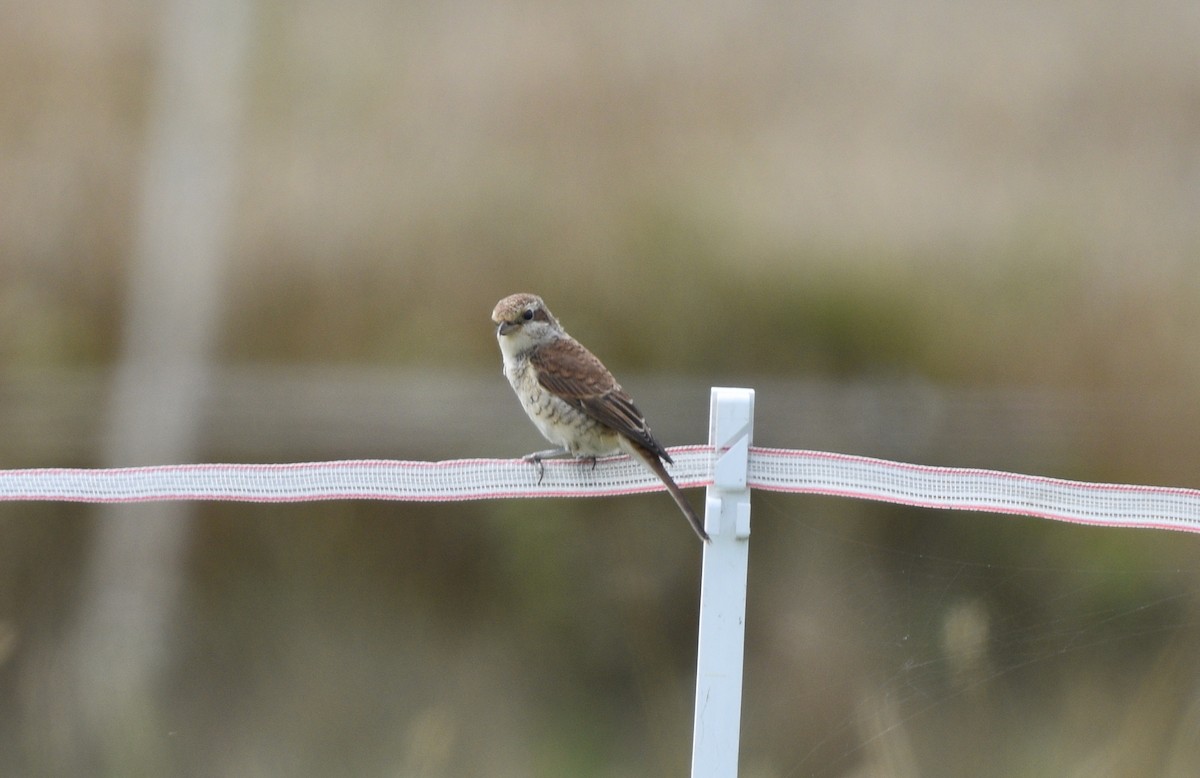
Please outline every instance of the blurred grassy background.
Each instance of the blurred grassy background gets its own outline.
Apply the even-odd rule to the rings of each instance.
[[[210,389],[195,414],[202,460],[287,461],[367,456],[425,458],[517,455],[541,446],[501,376],[488,313],[503,294],[534,290],[623,379],[668,445],[703,441],[709,385],[758,387],[758,442],[1094,479],[1200,487],[1200,305],[1200,14],[1188,3],[1055,2],[647,3],[318,2],[255,4],[240,94],[235,190]],[[0,773],[7,775],[193,775],[608,776],[684,774],[689,748],[698,556],[669,500],[652,495],[615,501],[193,507],[170,625],[148,700],[98,735],[75,722],[71,673],[104,674],[100,659],[66,672],[100,520],[86,505],[0,505]],[[1094,530],[820,499],[756,497],[742,758],[745,776],[1194,775],[1200,769],[1196,541],[1189,536]],[[164,11],[157,3],[61,0],[0,6],[0,464],[6,467],[101,464],[113,368],[120,360]]]

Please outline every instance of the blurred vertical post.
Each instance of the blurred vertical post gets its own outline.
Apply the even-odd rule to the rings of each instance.
[[[749,450],[753,437],[754,391],[750,389],[713,387],[711,396],[709,444],[715,448],[714,482],[706,491],[706,530],[712,539],[703,549],[692,766],[691,778],[732,778],[737,775],[739,749],[750,516],[750,491],[747,483]]]
[[[178,463],[196,457],[212,356],[221,318],[222,276],[229,257],[247,79],[246,68],[252,9],[247,0],[168,0],[161,9],[157,62],[151,98],[120,359],[115,372],[103,458],[105,466]],[[191,507],[180,502],[100,508],[86,571],[72,656],[80,729],[75,757],[98,761],[106,767],[141,772],[158,749],[143,738],[164,738],[166,727],[153,725],[161,675],[170,659],[172,625],[181,586]]]

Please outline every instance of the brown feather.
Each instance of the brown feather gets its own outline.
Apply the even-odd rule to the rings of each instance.
[[[667,472],[662,463],[653,451],[637,446],[634,451],[637,455],[662,481],[670,494],[687,519],[693,530],[701,540],[708,542],[710,539],[704,528],[703,522],[696,514],[678,486]]]
[[[668,463],[673,462],[665,449],[654,439],[643,416],[630,397],[616,381],[609,370],[590,351],[573,339],[563,338],[538,347],[529,358],[537,372],[539,384],[561,399],[569,403],[600,423],[635,442]]]

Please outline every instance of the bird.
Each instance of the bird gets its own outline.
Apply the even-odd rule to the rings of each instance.
[[[528,416],[544,437],[557,447],[524,456],[544,469],[542,458],[572,456],[595,464],[596,457],[625,452],[641,462],[662,481],[699,538],[707,543],[710,539],[696,513],[664,466],[674,462],[663,446],[654,438],[642,412],[601,361],[564,330],[539,295],[518,292],[501,299],[493,309],[492,318],[503,359],[503,371]]]

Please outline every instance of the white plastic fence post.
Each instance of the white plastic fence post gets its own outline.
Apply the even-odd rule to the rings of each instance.
[[[748,456],[752,438],[754,395],[753,389],[713,387],[711,397],[709,442],[716,450],[713,485],[706,492],[706,529],[712,541],[704,546],[700,606],[696,693],[691,778],[734,778],[737,774],[739,747],[745,613],[750,525],[750,491],[747,485]]]

